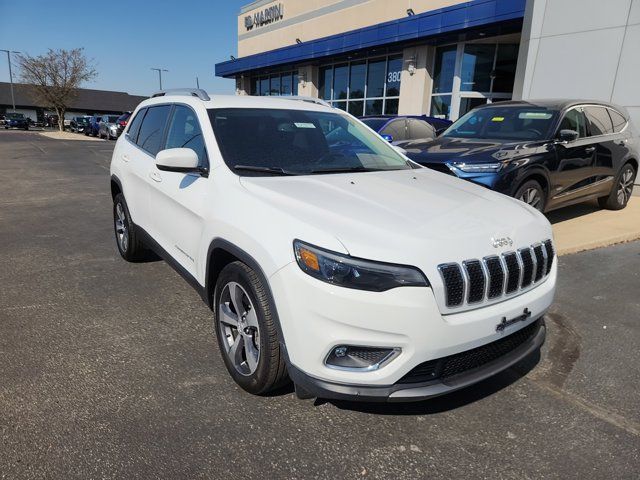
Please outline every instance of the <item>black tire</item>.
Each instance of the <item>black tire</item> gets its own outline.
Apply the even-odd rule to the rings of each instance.
[[[272,313],[273,309],[264,286],[255,271],[239,260],[226,266],[218,277],[214,294],[214,326],[220,351],[227,370],[236,383],[247,392],[257,395],[264,395],[280,387],[289,381],[283,352],[281,351],[279,338],[275,320]],[[259,345],[259,354],[255,371],[242,373],[238,369],[229,355],[229,340],[238,339],[239,332],[234,336],[225,335],[223,332],[225,325],[219,317],[221,296],[230,283],[234,283],[242,287],[255,311],[258,325],[257,333],[259,340],[254,345]],[[254,342],[256,332],[252,336]]]
[[[136,262],[146,258],[146,252],[143,244],[139,238],[135,226],[130,219],[130,214],[123,193],[115,195],[113,208],[114,226],[114,231],[118,250],[122,258],[130,262]],[[126,242],[121,240],[120,234],[127,238]],[[123,224],[118,224],[120,219]],[[121,232],[121,227],[125,228]],[[122,212],[123,216],[120,215]]]
[[[612,210],[620,210],[626,207],[632,193],[637,172],[635,168],[631,163],[626,163],[615,177],[611,191],[608,196],[598,198],[598,202],[601,208]]]
[[[528,180],[520,186],[514,195],[514,197],[526,203],[541,212],[545,212],[546,200],[546,193],[538,181],[534,180]]]

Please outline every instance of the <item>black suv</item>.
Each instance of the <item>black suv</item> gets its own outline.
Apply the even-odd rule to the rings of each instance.
[[[610,104],[594,101],[515,101],[494,103],[474,109],[455,122],[438,138],[429,142],[412,142],[403,146],[411,159],[427,167],[471,181],[519,199],[544,212],[565,206],[597,198],[602,207],[617,210],[625,207],[631,194],[640,159],[638,138],[624,109]]]

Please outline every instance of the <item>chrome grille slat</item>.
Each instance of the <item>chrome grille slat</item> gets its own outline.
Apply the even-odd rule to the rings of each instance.
[[[550,273],[555,253],[553,242],[549,239],[538,243],[499,255],[493,255],[485,257],[481,260],[473,259],[464,260],[461,264],[453,262],[439,265],[438,269],[444,284],[445,305],[449,308],[455,308],[467,305],[479,304],[486,301],[493,302],[503,297],[513,295],[523,290],[533,287]]]

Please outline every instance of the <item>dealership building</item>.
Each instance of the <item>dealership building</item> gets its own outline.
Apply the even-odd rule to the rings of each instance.
[[[640,126],[640,53],[640,0],[478,0],[462,2],[454,0],[257,0],[241,8],[238,18],[238,56],[215,65],[216,75],[236,79],[236,93],[251,95],[302,95],[320,98],[357,116],[380,114],[425,114],[455,120],[477,105],[509,99],[564,98],[594,99],[614,102],[627,108],[636,125]]]

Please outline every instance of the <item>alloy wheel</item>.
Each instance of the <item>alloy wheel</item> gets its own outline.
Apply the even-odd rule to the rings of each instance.
[[[539,210],[541,205],[542,199],[541,195],[539,190],[535,188],[528,188],[524,190],[518,199]]]
[[[633,175],[634,171],[630,168],[627,168],[622,174],[619,181],[617,189],[617,200],[619,205],[625,205],[629,199],[632,193],[634,180]]]
[[[128,248],[129,240],[128,226],[127,225],[126,214],[123,207],[121,203],[117,203],[116,208],[115,227],[118,244],[122,252],[126,252]]]
[[[254,373],[257,369],[260,356],[260,335],[257,314],[252,302],[245,289],[238,282],[229,282],[224,287],[221,294],[218,309],[218,332],[225,348],[225,353],[238,372],[243,375],[248,376]]]

